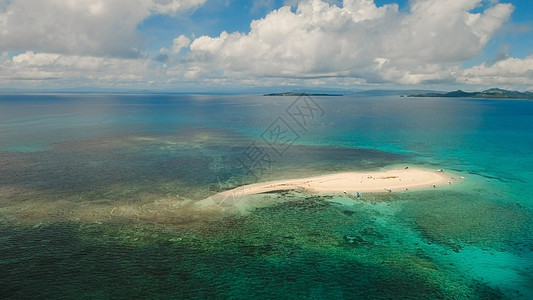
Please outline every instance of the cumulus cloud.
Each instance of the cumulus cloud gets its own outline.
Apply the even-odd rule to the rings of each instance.
[[[173,44],[171,48],[171,52],[174,54],[175,54],[179,53],[182,49],[187,48],[190,44],[191,40],[184,35],[180,35],[180,36],[176,38],[173,40]]]
[[[492,64],[483,63],[483,64],[469,68],[463,71],[461,75],[458,79],[459,82],[465,84],[481,84],[486,85],[511,84],[517,84],[533,86],[533,54],[523,59],[519,59],[510,57],[499,60]]]
[[[281,84],[338,85],[391,83],[400,84],[413,84],[439,82],[466,84],[514,84],[533,85],[533,56],[521,59],[503,55],[496,60],[466,69],[461,66],[462,62],[476,58],[513,11],[513,5],[490,2],[487,8],[480,11],[479,6],[485,0],[412,0],[408,11],[400,11],[396,4],[377,6],[373,0],[322,1],[318,0],[286,1],[287,6],[270,12],[264,18],[252,21],[248,33],[222,31],[218,36],[201,36],[192,40],[185,35],[178,35],[156,54],[155,61],[142,51],[142,36],[136,27],[152,14],[173,14],[202,5],[206,0],[0,0],[0,84],[7,86],[21,79],[37,81],[54,79],[108,86],[115,84],[145,84],[152,81],[160,85],[193,84],[199,85],[224,84],[277,85]],[[258,5],[271,1],[257,0]]]
[[[138,24],[152,14],[173,14],[179,11],[192,8],[202,4],[207,0],[38,0],[12,0],[1,2],[0,7],[0,51],[23,51],[30,50],[40,52],[82,55],[122,57],[130,58],[140,56],[142,51],[142,37],[137,29]]]
[[[57,54],[58,53],[35,53],[31,51],[27,51],[9,59],[5,53],[1,56],[0,63],[2,70],[0,77],[0,82],[15,82],[19,80],[28,80],[37,81],[53,79],[63,79],[75,81],[83,81],[102,86],[107,86],[119,83],[133,83],[146,82],[146,78],[156,76],[159,71],[156,66],[150,65],[149,60],[113,58],[97,57]]]
[[[174,39],[173,38],[173,43],[170,48],[170,51],[169,49],[164,47],[159,50],[159,54],[155,59],[156,61],[163,62],[167,62],[169,59],[171,55],[175,55],[180,53],[182,49],[189,47],[190,43],[191,42],[189,38],[184,35],[180,35],[180,36]]]
[[[479,13],[469,12],[480,4],[482,0],[412,0],[410,12],[400,12],[396,3],[379,7],[371,0],[344,0],[341,7],[319,0],[301,1],[294,12],[287,6],[271,12],[265,18],[251,22],[250,32],[246,34],[222,32],[218,37],[201,36],[190,44],[190,56],[204,72],[213,72],[213,67],[226,75],[300,77],[348,77],[362,79],[367,82],[391,82],[411,84],[452,78],[459,70],[460,62],[476,57],[494,33],[509,17],[513,10],[512,4],[496,4]]]

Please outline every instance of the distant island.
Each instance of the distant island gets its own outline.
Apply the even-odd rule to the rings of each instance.
[[[507,90],[496,88],[492,88],[481,92],[465,92],[461,90],[454,91],[450,92],[431,92],[427,93],[415,94],[408,95],[408,97],[450,97],[473,98],[483,98],[506,99],[533,99],[533,92],[523,92]]]
[[[321,93],[309,93],[291,92],[285,92],[281,93],[272,93],[262,95],[264,96],[343,96],[343,94],[339,94]]]

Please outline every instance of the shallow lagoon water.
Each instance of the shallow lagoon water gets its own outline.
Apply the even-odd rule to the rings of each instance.
[[[304,127],[294,122],[286,110],[297,98],[242,95],[99,95],[62,94],[56,95],[0,95],[0,269],[0,288],[10,298],[38,296],[99,298],[152,296],[194,298],[304,297],[315,298],[533,298],[529,283],[533,281],[532,198],[533,101],[506,101],[457,99],[314,97],[324,114],[316,116]],[[265,194],[249,201],[259,205],[243,211],[209,212],[197,211],[190,204],[222,190],[255,181],[304,176],[349,170],[370,170],[405,165],[444,169],[466,178],[456,186],[405,193],[363,195],[359,198],[316,196],[293,192]],[[248,170],[238,163],[252,143],[266,149],[265,132],[281,116],[299,137],[265,169]]]

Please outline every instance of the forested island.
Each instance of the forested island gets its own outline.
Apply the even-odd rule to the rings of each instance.
[[[492,89],[485,90],[481,92],[467,92],[460,90],[449,92],[432,92],[417,94],[408,95],[408,97],[450,97],[473,98],[484,98],[507,99],[533,99],[533,92],[523,92],[507,90],[496,88],[490,88]]]

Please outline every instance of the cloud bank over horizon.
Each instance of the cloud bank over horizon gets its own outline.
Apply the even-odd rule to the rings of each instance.
[[[511,17],[515,8],[513,4],[479,0],[411,0],[407,11],[396,4],[378,6],[371,0],[344,0],[340,6],[319,0],[301,1],[295,6],[284,6],[268,12],[263,18],[251,20],[249,32],[228,32],[222,27],[218,36],[181,33],[167,37],[166,45],[154,52],[146,44],[147,37],[139,30],[139,25],[151,18],[192,13],[206,4],[206,0],[45,0],[36,2],[28,0],[0,1],[0,86],[19,86],[24,87],[88,85],[106,87],[168,88],[175,86],[233,86],[292,85],[329,86],[375,85],[387,84],[413,86],[426,84],[518,86],[528,88],[533,86],[533,48],[525,58],[505,56],[498,60],[480,62],[465,68],[464,63],[476,59]]]

